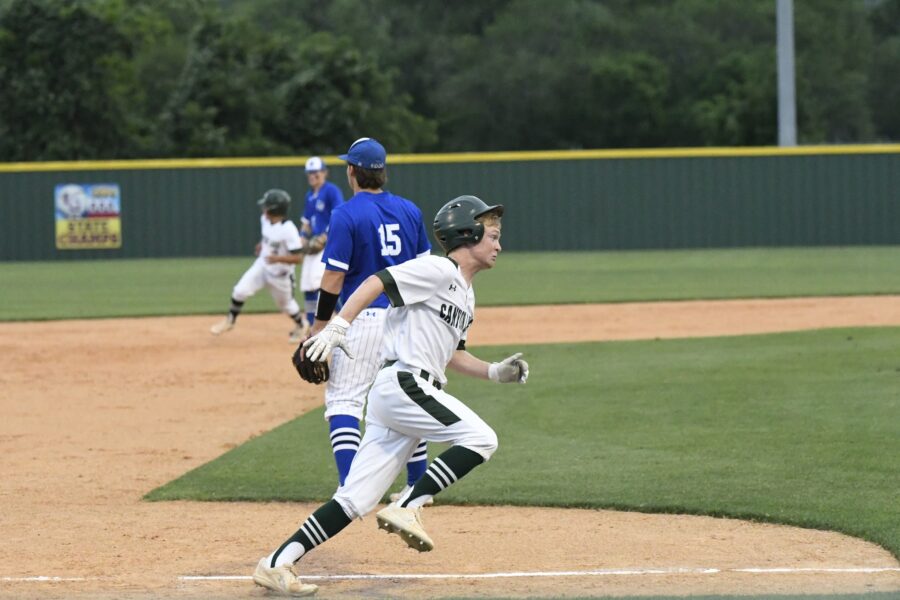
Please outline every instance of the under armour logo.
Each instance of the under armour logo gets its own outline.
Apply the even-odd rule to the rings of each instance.
[[[457,290],[457,286],[454,284],[450,284],[449,289],[451,291],[455,291]]]

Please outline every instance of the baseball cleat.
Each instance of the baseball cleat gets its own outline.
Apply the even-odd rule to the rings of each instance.
[[[221,321],[210,328],[210,332],[214,335],[219,335],[226,332],[231,330],[234,326],[235,321],[232,315],[229,314]]]
[[[391,533],[396,533],[410,547],[420,552],[432,551],[434,544],[424,529],[421,514],[421,509],[404,508],[392,503],[377,513],[376,518],[379,528]]]
[[[289,343],[293,343],[295,344],[299,343],[305,339],[309,331],[309,326],[305,325],[298,325],[289,333]]]
[[[403,489],[398,492],[389,495],[389,498],[392,503],[395,503],[402,499],[406,493],[412,489],[412,486],[406,485]],[[425,506],[434,504],[433,497],[427,499],[424,503]]]
[[[267,557],[261,558],[252,577],[255,584],[270,590],[286,596],[297,597],[311,596],[316,593],[318,586],[311,584],[305,584],[301,582],[300,578],[293,573],[289,565],[284,565],[274,568],[267,567]]]

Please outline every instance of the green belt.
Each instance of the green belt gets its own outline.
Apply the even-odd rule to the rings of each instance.
[[[418,375],[433,385],[438,390],[442,389],[441,383],[432,375],[426,371],[421,369],[407,369],[411,372]],[[381,368],[387,368],[393,365],[399,361],[396,360],[386,360]]]

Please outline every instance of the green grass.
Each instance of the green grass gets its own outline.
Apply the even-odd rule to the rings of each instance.
[[[882,247],[598,252],[512,253],[502,255],[497,269],[478,278],[479,306],[554,303],[607,302],[717,298],[879,294],[900,293],[900,246]],[[251,263],[251,257],[230,258],[113,260],[0,263],[0,320],[45,319],[216,313],[226,310],[232,286]],[[265,291],[247,303],[247,312],[273,311],[276,307]]]
[[[776,335],[651,341],[545,345],[522,348],[533,367],[528,386],[503,386],[452,376],[450,390],[479,412],[499,432],[500,448],[494,459],[439,497],[439,502],[613,508],[652,512],[692,513],[755,519],[839,531],[871,540],[900,556],[900,328],[820,330]],[[316,410],[238,447],[219,458],[150,493],[147,499],[248,500],[322,500],[334,493],[335,477],[321,410]],[[514,348],[488,347],[476,352],[488,360],[506,356]]]

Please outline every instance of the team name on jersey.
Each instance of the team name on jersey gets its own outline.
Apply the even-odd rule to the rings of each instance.
[[[471,323],[472,319],[468,312],[454,305],[450,304],[442,303],[439,312],[440,317],[449,325],[461,331],[465,331]]]

